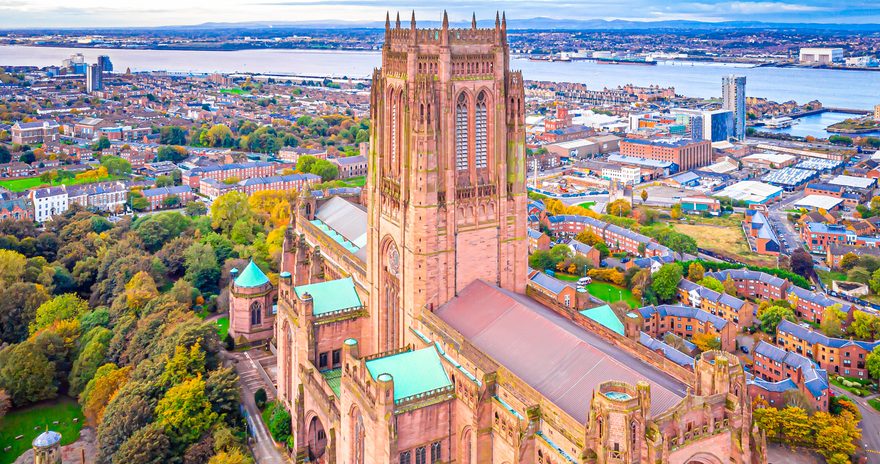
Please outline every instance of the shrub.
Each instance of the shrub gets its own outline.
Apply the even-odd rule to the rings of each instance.
[[[265,408],[267,400],[267,393],[263,388],[259,388],[254,394],[254,400],[258,409],[262,410]]]

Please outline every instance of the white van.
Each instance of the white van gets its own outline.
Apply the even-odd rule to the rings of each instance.
[[[585,286],[591,283],[592,281],[593,280],[589,277],[582,277],[577,281],[578,286]]]

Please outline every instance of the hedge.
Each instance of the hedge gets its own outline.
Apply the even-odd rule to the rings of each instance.
[[[687,275],[687,270],[691,263],[700,263],[706,271],[714,271],[746,268],[750,270],[762,272],[778,277],[789,280],[792,284],[805,289],[810,290],[811,286],[808,280],[803,277],[788,270],[776,268],[772,268],[742,264],[736,264],[724,262],[712,262],[701,260],[692,260],[679,262],[683,269],[684,274]]]

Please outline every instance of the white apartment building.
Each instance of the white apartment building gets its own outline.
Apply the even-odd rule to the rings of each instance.
[[[54,216],[65,212],[69,206],[69,200],[67,190],[63,185],[59,187],[51,187],[39,189],[31,191],[31,199],[34,206],[34,220],[41,223],[50,219]]]

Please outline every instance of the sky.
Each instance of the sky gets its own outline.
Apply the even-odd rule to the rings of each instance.
[[[406,12],[400,15],[408,19],[410,10],[415,9],[417,18],[439,20],[445,7],[453,21],[469,19],[473,11],[479,19],[493,19],[496,10],[505,10],[509,19],[524,19],[538,16],[565,19],[686,20],[721,21],[753,20],[771,22],[842,23],[880,23],[880,0],[537,0],[450,0],[412,3],[394,0],[93,0],[0,0],[0,28],[53,27],[100,27],[190,25],[210,22],[346,20],[358,22],[383,20],[386,10]]]

